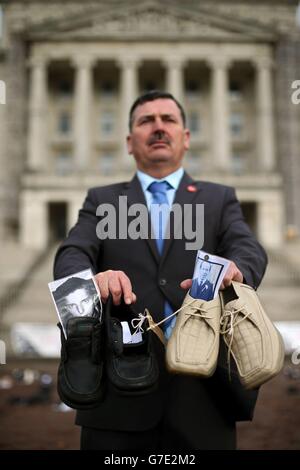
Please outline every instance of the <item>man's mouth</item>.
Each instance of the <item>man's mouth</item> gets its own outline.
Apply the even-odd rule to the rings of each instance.
[[[150,143],[150,146],[165,146],[169,145],[169,143],[163,140],[157,140],[155,141]]]
[[[166,146],[170,145],[170,141],[168,137],[161,132],[157,132],[153,134],[152,134],[149,139],[148,141],[148,145],[157,147]]]

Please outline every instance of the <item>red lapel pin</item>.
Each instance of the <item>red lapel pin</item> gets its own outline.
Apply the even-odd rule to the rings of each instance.
[[[190,186],[186,186],[188,187],[186,188],[188,192],[196,192],[197,190],[197,188],[193,185],[188,185]]]

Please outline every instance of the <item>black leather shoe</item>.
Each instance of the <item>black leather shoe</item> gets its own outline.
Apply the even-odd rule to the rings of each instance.
[[[107,376],[110,382],[120,394],[135,394],[139,395],[149,393],[156,389],[158,382],[158,377],[159,373],[156,358],[152,349],[152,333],[147,331],[148,325],[148,319],[142,324],[141,341],[137,343],[123,343],[123,332],[121,322],[127,321],[132,334],[134,330],[131,325],[131,320],[138,317],[131,307],[122,302],[120,306],[113,305],[112,297],[110,295],[105,310],[105,316],[107,340],[106,365]]]
[[[58,325],[61,331],[61,359],[58,371],[58,384],[57,382],[58,393],[62,401],[72,408],[79,409],[89,409],[97,406],[102,399],[104,391],[103,382],[103,375],[104,325],[97,318],[87,317],[71,317],[67,323],[67,340],[65,337],[60,322]]]

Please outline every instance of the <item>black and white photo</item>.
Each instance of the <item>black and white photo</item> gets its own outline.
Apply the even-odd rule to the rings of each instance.
[[[218,294],[219,289],[229,264],[226,259],[206,253],[204,251],[198,250],[192,284],[190,291],[190,295],[195,298],[207,301],[213,300]]]
[[[92,271],[88,269],[56,281],[49,283],[49,288],[61,323],[66,337],[66,328],[68,320],[72,317],[87,316],[98,318],[100,319],[101,315],[101,302],[99,292],[93,278]]]

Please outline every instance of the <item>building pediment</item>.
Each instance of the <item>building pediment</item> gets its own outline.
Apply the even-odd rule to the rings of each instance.
[[[95,9],[84,15],[69,17],[52,23],[50,22],[32,25],[27,30],[27,36],[34,40],[52,40],[59,41],[82,40],[86,41],[107,40],[180,40],[239,41],[237,42],[271,40],[274,36],[273,32],[258,25],[246,23],[244,21],[217,15],[212,12],[198,8],[194,10],[174,5],[167,2],[145,1],[138,4],[109,9],[103,12],[103,7]]]

